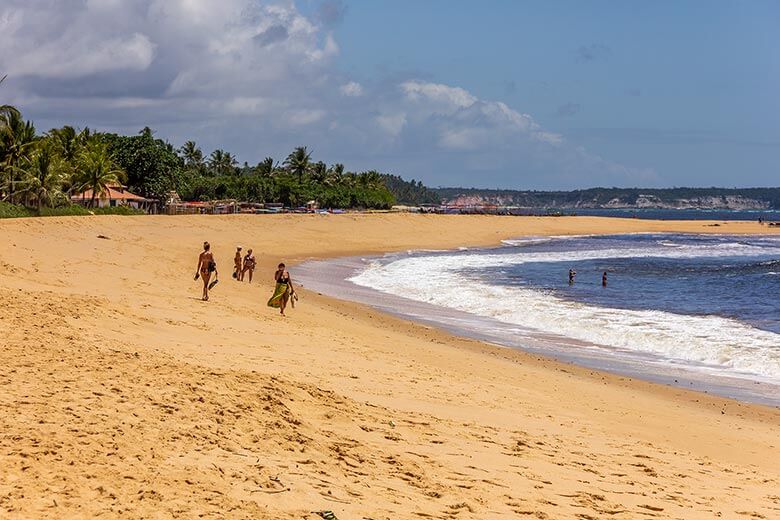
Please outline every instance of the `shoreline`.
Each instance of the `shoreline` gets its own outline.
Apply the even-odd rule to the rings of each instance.
[[[355,257],[343,257],[325,260],[311,260],[295,266],[299,280],[303,280],[302,287],[328,297],[361,304],[401,319],[436,328],[452,335],[504,348],[517,350],[532,356],[543,356],[553,361],[586,369],[639,380],[650,383],[679,388],[704,395],[709,394],[742,402],[780,408],[780,384],[770,381],[762,381],[748,374],[708,373],[692,364],[673,366],[660,357],[641,351],[625,351],[622,358],[613,358],[615,349],[587,343],[576,339],[535,330],[456,310],[405,298],[355,284],[347,279],[359,273],[372,262],[383,260],[395,254],[389,253],[383,256]],[[425,254],[425,251],[409,251],[408,255]],[[473,251],[487,251],[494,248],[474,248]],[[440,252],[458,252],[464,249],[454,249]],[[499,330],[508,329],[512,333]]]
[[[9,332],[0,353],[3,375],[0,451],[0,509],[12,517],[117,515],[118,509],[136,516],[220,514],[259,518],[316,518],[310,511],[332,509],[339,518],[461,517],[487,519],[525,515],[553,518],[594,517],[635,518],[649,513],[662,518],[732,517],[749,513],[770,518],[780,510],[776,492],[780,410],[595,371],[471,340],[302,289],[300,302],[286,320],[265,306],[275,263],[414,249],[498,245],[502,239],[534,234],[582,234],[620,227],[625,231],[699,230],[755,233],[759,224],[744,222],[712,229],[694,221],[674,224],[620,219],[390,215],[219,216],[215,217],[79,217],[0,221],[0,328]],[[223,277],[208,303],[201,302],[191,275],[199,243],[210,239]],[[253,285],[234,283],[229,276],[233,246],[255,247],[259,265]]]

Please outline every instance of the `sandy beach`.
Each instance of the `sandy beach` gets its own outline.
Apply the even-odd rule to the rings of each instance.
[[[264,305],[272,290],[274,265],[285,260],[295,280],[295,263],[310,259],[425,248],[496,245],[503,239],[528,235],[645,232],[780,233],[754,222],[656,221],[586,217],[499,217],[391,214],[91,217],[0,220],[0,518],[319,518],[313,511],[332,510],[340,520],[418,518],[584,518],[779,518],[780,509],[780,410],[597,372],[473,341],[300,289],[300,300],[286,319]],[[199,301],[199,283],[192,280],[202,241],[211,241],[221,276],[209,302]],[[229,278],[236,244],[254,248],[258,263],[253,284],[240,284]]]

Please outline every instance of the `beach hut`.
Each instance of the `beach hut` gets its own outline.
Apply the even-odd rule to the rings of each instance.
[[[148,199],[126,190],[125,186],[117,185],[108,186],[105,192],[95,197],[94,203],[94,207],[104,208],[108,207],[127,206],[151,213],[156,213],[156,201],[152,199]],[[76,194],[71,197],[71,202],[85,206],[89,205],[93,195],[91,188],[80,193]]]

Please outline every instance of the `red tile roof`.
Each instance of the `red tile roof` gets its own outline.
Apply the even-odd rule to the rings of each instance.
[[[129,201],[135,201],[142,202],[151,200],[129,192],[120,186],[109,186],[106,192],[96,197],[96,199],[122,200]],[[88,189],[83,192],[71,197],[72,200],[80,200],[84,199],[89,200],[92,198],[92,190]]]

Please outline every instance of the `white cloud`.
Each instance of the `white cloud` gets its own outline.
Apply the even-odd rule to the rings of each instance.
[[[288,125],[293,126],[301,126],[310,125],[320,121],[325,117],[326,113],[324,110],[291,110],[285,114],[285,120]]]
[[[361,84],[351,81],[347,83],[342,85],[339,89],[342,95],[349,97],[358,97],[362,96],[364,92]]]
[[[427,102],[436,104],[435,106],[448,112],[473,105],[478,100],[465,90],[461,88],[440,84],[416,81],[407,81],[401,84],[401,88],[405,94],[407,99],[411,101],[418,101],[423,100]]]
[[[554,133],[550,132],[544,132],[541,131],[533,133],[534,138],[540,141],[548,143],[554,145],[562,144],[564,141],[563,137],[559,134]]]
[[[58,41],[34,49],[26,55],[24,60],[9,68],[9,74],[20,75],[34,75],[51,78],[76,78],[102,72],[118,70],[144,70],[151,64],[154,54],[155,46],[145,34],[135,33],[127,37],[118,37],[97,42],[88,37],[69,39],[68,43]]]
[[[292,146],[307,144],[323,159],[357,168],[381,168],[436,184],[557,185],[620,184],[635,178],[638,173],[570,145],[563,136],[544,128],[529,115],[498,101],[484,100],[466,89],[442,83],[413,79],[364,85],[338,71],[339,47],[327,23],[305,17],[291,0],[268,2],[260,0],[74,0],[4,0],[0,6],[0,72],[10,74],[3,87],[4,102],[18,103],[25,113],[43,121],[43,128],[69,123],[127,132],[149,125],[176,144],[193,138],[207,148],[224,147],[250,163],[267,155],[284,156]]]
[[[486,142],[490,139],[490,135],[487,130],[480,128],[464,128],[458,129],[443,130],[439,140],[439,145],[445,148],[449,148],[457,150],[477,150],[484,146]]]
[[[112,108],[137,108],[160,107],[164,107],[166,101],[157,99],[128,97],[118,97],[116,98],[112,98],[108,101],[108,105]]]
[[[12,0],[11,5],[0,9],[0,63],[5,73],[15,77],[31,75],[48,78],[76,78],[105,71],[124,70],[144,70],[152,63],[156,46],[143,31],[129,31],[125,34],[102,34],[91,27],[85,19],[77,17],[69,20],[62,17],[49,21],[45,18],[38,20],[37,16],[47,16],[34,10],[35,1],[22,7],[15,7]],[[93,7],[94,1],[87,4],[87,9],[101,10],[103,6]]]
[[[240,96],[225,101],[224,106],[226,110],[230,113],[238,115],[251,115],[256,116],[270,113],[275,109],[280,107],[280,104],[273,98],[258,96],[248,97]]]
[[[414,106],[414,113],[417,120],[430,124],[439,121],[439,144],[444,147],[463,150],[496,147],[503,144],[514,146],[524,141],[544,143],[550,145],[560,145],[564,143],[563,137],[558,134],[542,130],[530,115],[517,112],[501,102],[480,100],[466,90],[441,84],[416,81],[406,81],[400,86],[406,100]]]
[[[401,113],[389,114],[384,114],[376,117],[376,121],[380,128],[381,128],[391,136],[398,136],[402,131],[407,122],[406,114],[402,112]]]

